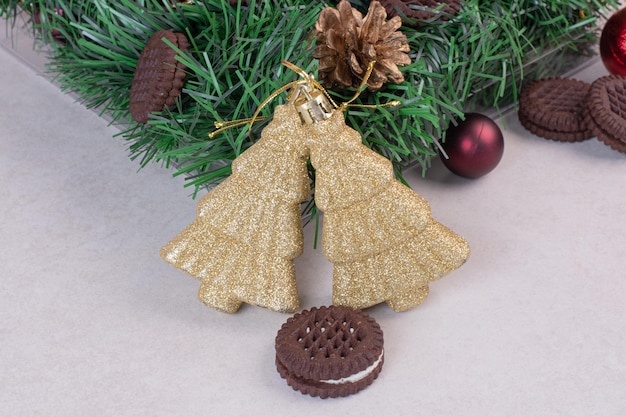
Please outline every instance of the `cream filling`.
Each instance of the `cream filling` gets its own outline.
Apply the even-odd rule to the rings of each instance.
[[[365,378],[374,371],[375,368],[381,363],[383,356],[384,350],[381,350],[381,353],[375,362],[371,365],[365,369],[347,377],[342,378],[338,379],[320,380],[320,382],[330,384],[338,384],[351,383],[359,381]]]

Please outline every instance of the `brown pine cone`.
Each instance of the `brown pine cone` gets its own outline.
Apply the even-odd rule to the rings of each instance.
[[[409,65],[412,61],[407,54],[410,50],[406,36],[398,30],[402,24],[401,18],[397,16],[385,22],[387,14],[383,6],[377,1],[372,1],[365,17],[357,10],[353,8],[347,0],[341,0],[336,9],[328,7],[322,10],[315,26],[314,33],[317,38],[316,46],[312,56],[319,60],[319,81],[328,88],[337,87],[341,88],[358,87],[361,83],[370,62],[375,61],[376,63],[370,77],[367,81],[368,88],[373,91],[380,89],[385,82],[402,83],[404,78],[397,65]]]

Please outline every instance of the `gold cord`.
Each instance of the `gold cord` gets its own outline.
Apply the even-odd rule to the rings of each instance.
[[[251,127],[256,121],[268,119],[266,116],[259,116],[259,114],[266,105],[280,94],[298,85],[309,85],[322,92],[334,108],[343,112],[349,107],[374,109],[378,107],[393,107],[402,104],[397,100],[393,100],[387,103],[380,105],[352,104],[361,94],[364,90],[374,68],[375,61],[370,62],[362,80],[360,85],[351,99],[338,106],[328,92],[320,83],[302,69],[289,61],[283,60],[282,64],[302,77],[302,79],[291,82],[279,88],[272,93],[261,103],[251,118],[247,118],[228,121],[217,121],[213,123],[217,129],[207,135],[212,138],[223,131],[246,124],[250,124],[249,136],[251,141],[253,142]],[[293,92],[288,97],[288,101],[291,101]]]

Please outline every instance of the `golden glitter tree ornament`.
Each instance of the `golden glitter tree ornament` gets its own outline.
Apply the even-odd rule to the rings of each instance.
[[[322,9],[314,30],[314,35],[317,36],[316,45],[312,55],[319,60],[318,78],[321,84],[328,88],[338,87],[340,88],[357,87],[361,84],[370,62],[375,62],[375,66],[367,81],[368,88],[373,91],[380,89],[386,82],[402,83],[404,78],[398,66],[407,65],[412,62],[407,53],[410,49],[405,35],[398,30],[402,25],[401,17],[396,16],[386,22],[387,13],[382,5],[377,1],[372,1],[365,17],[346,0],[341,0],[336,9],[329,7]]]
[[[345,124],[343,111],[349,102],[338,107],[325,103],[308,124],[305,144],[310,148],[311,162],[316,171],[315,194],[316,205],[324,214],[322,246],[326,258],[333,263],[333,304],[362,309],[385,301],[394,311],[404,311],[422,303],[429,293],[429,283],[460,267],[469,258],[469,245],[463,238],[432,218],[428,201],[394,178],[391,161],[363,145],[360,134]],[[314,101],[302,107],[318,107]],[[371,64],[365,75],[365,80],[373,68]]]
[[[325,256],[334,265],[332,303],[361,309],[386,301],[394,311],[404,311],[417,305],[427,297],[430,283],[462,265],[469,256],[469,246],[465,240],[432,218],[428,201],[394,178],[392,165],[390,161],[363,145],[359,133],[346,126],[341,112],[335,111],[329,119],[311,126],[311,134],[306,143],[310,147],[312,164],[316,170],[315,203],[324,214],[322,245]]]
[[[198,297],[203,303],[220,311],[235,313],[243,302],[281,312],[294,312],[299,306],[293,260],[302,253],[303,239],[300,205],[310,194],[309,178],[307,169],[308,151],[301,136],[302,124],[293,106],[280,106],[275,111],[273,121],[263,129],[260,140],[232,162],[232,175],[208,193],[198,202],[196,220],[162,248],[160,257],[201,281]]]

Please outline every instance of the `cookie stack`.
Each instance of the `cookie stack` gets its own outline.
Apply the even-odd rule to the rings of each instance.
[[[586,101],[585,112],[584,114],[586,123],[591,127],[593,134],[601,141],[615,150],[626,154],[626,77],[613,75],[603,77],[595,81],[592,85]]]
[[[592,132],[587,126],[582,116],[585,99],[591,86],[584,82],[572,79],[547,78],[530,82],[522,89],[519,100],[519,119],[523,126],[531,132],[539,136],[557,141],[570,142],[585,140],[592,136]]]
[[[599,78],[590,84],[578,80],[562,78],[546,78],[530,82],[521,91],[519,102],[519,120],[526,129],[539,136],[556,141],[573,142],[585,140],[595,136],[601,141],[619,152],[626,153],[626,77],[610,75]]]

